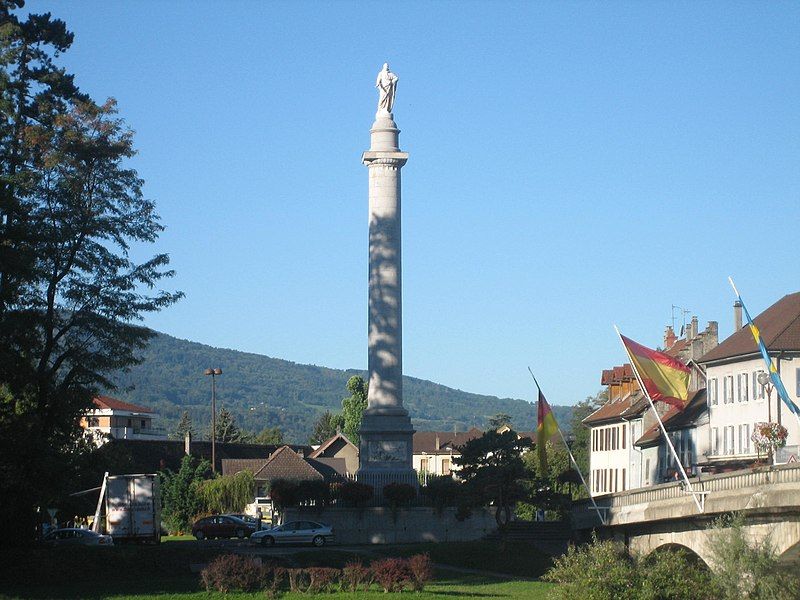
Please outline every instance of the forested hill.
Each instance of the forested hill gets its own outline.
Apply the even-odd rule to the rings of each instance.
[[[300,364],[256,354],[217,348],[157,333],[143,354],[144,362],[115,378],[119,389],[111,393],[120,399],[154,408],[159,414],[159,424],[171,432],[185,409],[189,411],[197,429],[205,431],[210,418],[210,377],[203,376],[204,369],[220,367],[224,373],[217,378],[217,403],[231,411],[241,428],[257,432],[266,427],[280,426],[287,441],[305,443],[319,414],[327,410],[340,411],[342,398],[348,395],[344,384],[353,375],[366,373],[355,370],[339,370]],[[404,402],[418,430],[465,430],[473,426],[485,428],[489,417],[502,412],[511,415],[514,428],[531,431],[536,427],[536,406],[527,401],[472,394],[416,378],[404,377]],[[560,424],[567,427],[572,407],[553,407]]]

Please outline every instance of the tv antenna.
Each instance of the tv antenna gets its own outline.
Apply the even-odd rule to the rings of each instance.
[[[672,327],[673,331],[675,330],[676,318],[676,308],[681,312],[682,320],[682,325],[679,337],[683,337],[685,332],[686,320],[687,315],[692,311],[683,308],[679,306],[672,304],[671,308],[672,312],[671,313]]]

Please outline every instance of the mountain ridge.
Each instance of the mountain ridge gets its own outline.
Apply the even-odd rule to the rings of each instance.
[[[240,428],[258,432],[266,427],[281,427],[287,442],[306,443],[318,415],[327,410],[334,412],[341,410],[341,399],[348,395],[344,384],[353,375],[366,376],[366,372],[358,369],[335,369],[318,365],[305,364],[229,348],[220,348],[156,332],[150,343],[141,353],[142,363],[131,367],[127,373],[121,372],[112,377],[119,389],[109,392],[122,400],[153,408],[159,415],[159,425],[171,432],[185,409],[189,412],[198,431],[208,430],[207,424],[210,420],[210,380],[202,374],[207,367],[222,368],[223,374],[216,378],[218,411],[223,406],[233,413]],[[533,431],[536,426],[536,405],[524,400],[471,393],[419,378],[404,375],[404,404],[417,430],[465,431],[473,426],[485,428],[489,417],[499,413],[510,414],[514,427],[522,431]],[[567,431],[572,406],[553,406],[556,418]]]

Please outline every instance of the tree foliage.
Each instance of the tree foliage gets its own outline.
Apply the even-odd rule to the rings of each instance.
[[[182,460],[180,468],[177,473],[168,469],[160,472],[160,484],[162,504],[162,518],[170,532],[185,532],[190,530],[195,517],[203,511],[203,501],[197,488],[202,482],[210,477],[211,471],[211,464],[205,460],[199,461],[190,456],[185,456]]]
[[[329,411],[325,411],[314,423],[313,431],[309,439],[309,444],[321,444],[335,435],[344,429],[344,417],[340,414],[334,414]]]
[[[245,435],[242,440],[251,443],[267,445],[280,445],[284,443],[284,438],[283,433],[279,427],[266,427],[259,432],[259,433],[251,435]]]
[[[237,442],[242,441],[243,433],[239,428],[233,415],[223,406],[218,413],[216,421],[216,433],[215,438],[217,442],[226,443]]]
[[[491,502],[496,506],[496,517],[498,524],[502,525],[509,520],[512,505],[527,496],[521,481],[526,477],[522,454],[529,444],[526,440],[520,440],[513,430],[501,433],[491,430],[484,433],[481,437],[470,440],[462,447],[461,456],[453,458],[454,463],[460,467],[459,476],[465,482],[468,493],[475,502],[483,504]]]
[[[174,303],[182,294],[157,290],[162,281],[172,275],[165,253],[138,263],[131,258],[130,246],[154,243],[162,229],[153,201],[143,198],[141,178],[125,164],[134,155],[133,134],[118,116],[113,99],[98,105],[76,88],[73,77],[56,65],[56,57],[69,49],[73,39],[64,22],[46,15],[30,15],[23,22],[13,13],[19,2],[0,0],[0,271],[0,382],[7,386],[0,407],[0,491],[4,512],[16,515],[10,526],[20,530],[4,539],[28,538],[35,505],[49,506],[72,485],[65,477],[83,447],[79,420],[100,388],[114,390],[113,375],[134,365],[153,333],[139,324],[144,315]]]
[[[253,501],[255,493],[255,481],[252,473],[246,469],[231,475],[217,477],[213,479],[195,481],[195,487],[198,499],[205,512],[216,513],[238,513],[243,512],[247,504]]]
[[[342,414],[344,422],[344,434],[356,446],[360,446],[360,431],[363,414],[367,407],[368,403],[368,385],[361,376],[352,376],[348,381],[346,386],[351,396],[342,400]]]
[[[193,438],[196,434],[196,433],[191,416],[188,411],[183,411],[181,418],[173,433],[172,437],[176,439],[184,439],[187,433],[191,434]]]
[[[496,430],[506,425],[510,427],[512,424],[512,418],[509,414],[505,413],[498,413],[488,419],[488,428]]]

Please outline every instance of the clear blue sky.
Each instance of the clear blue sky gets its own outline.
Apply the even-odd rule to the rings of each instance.
[[[725,278],[732,274],[753,314],[800,286],[797,244],[800,222],[800,8],[799,2],[524,2],[314,3],[220,2],[29,1],[24,11],[53,11],[76,33],[76,44],[62,59],[82,87],[99,100],[112,95],[136,135],[136,166],[167,227],[156,249],[169,252],[186,300],[146,321],[149,326],[179,337],[306,363],[345,368],[366,368],[367,170],[360,163],[376,105],[375,76],[386,59],[400,78],[394,113],[409,160],[403,171],[404,362],[406,374],[474,392],[535,399],[525,366],[532,366],[552,403],[570,404],[600,389],[600,371],[625,360],[611,325],[644,344],[658,345],[674,304],[689,308],[701,321],[719,320],[721,337],[731,334],[733,294]]]

